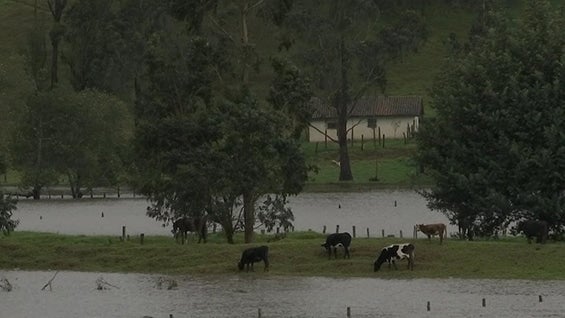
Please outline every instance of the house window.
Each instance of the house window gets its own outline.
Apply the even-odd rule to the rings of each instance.
[[[375,118],[368,118],[367,121],[367,127],[372,128],[376,128],[377,119]]]
[[[337,122],[327,122],[327,129],[337,129]]]

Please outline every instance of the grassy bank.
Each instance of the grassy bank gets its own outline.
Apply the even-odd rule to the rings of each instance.
[[[311,232],[290,233],[287,238],[274,242],[268,242],[269,236],[259,235],[254,245],[267,244],[270,248],[271,269],[269,273],[262,273],[262,264],[257,264],[255,275],[290,275],[344,277],[415,278],[483,278],[518,279],[565,279],[562,261],[565,257],[564,243],[550,243],[545,245],[527,244],[524,238],[510,238],[497,241],[468,241],[449,240],[440,246],[438,240],[386,238],[357,238],[352,241],[351,259],[328,260],[320,245],[324,238],[323,234]],[[0,237],[0,269],[40,270],[58,270],[176,274],[237,274],[236,265],[242,250],[249,246],[242,244],[228,245],[219,234],[213,235],[207,244],[178,245],[169,237],[153,236],[145,237],[144,244],[140,244],[138,236],[122,243],[117,237],[101,236],[77,236],[24,232],[14,232],[9,237]],[[410,241],[416,244],[416,257],[414,271],[406,270],[406,261],[399,262],[399,271],[390,270],[384,265],[380,272],[374,273],[371,267],[378,250],[387,244]]]

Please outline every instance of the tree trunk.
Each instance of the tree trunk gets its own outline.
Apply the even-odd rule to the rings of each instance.
[[[244,242],[249,243],[253,242],[254,235],[255,215],[255,202],[253,193],[249,192],[245,192],[243,195],[244,222],[244,233],[245,231],[244,238],[245,236]]]
[[[234,232],[234,228],[232,222],[232,217],[231,213],[227,214],[222,215],[221,221],[221,225],[222,225],[225,237],[226,237],[227,243],[232,244],[234,244],[234,238],[233,240]]]
[[[51,90],[54,86],[58,81],[58,61],[59,43],[63,36],[64,30],[60,22],[67,0],[48,0],[47,2],[50,10],[54,19],[54,23],[50,33],[51,42],[52,46],[52,53],[51,76]]]
[[[57,36],[53,36],[51,40],[52,46],[52,53],[51,74],[51,84],[50,88],[53,89],[55,85],[58,81],[58,60],[59,42],[60,40]]]
[[[247,57],[248,52],[249,40],[248,32],[247,17],[249,9],[249,6],[246,0],[241,10],[241,21],[242,25],[241,34],[241,38],[243,51],[242,64],[242,82],[244,85],[249,83],[249,71],[247,63],[248,55]]]
[[[40,196],[41,190],[42,187],[39,185],[34,185],[33,189],[32,190],[33,199],[36,200],[40,200]]]
[[[81,186],[81,179],[79,174],[77,174],[76,179],[74,178],[73,177],[71,173],[68,173],[68,177],[70,185],[71,193],[73,199],[78,199],[82,198],[82,194],[80,190]]]
[[[348,66],[349,62],[343,38],[342,38],[339,45],[340,51],[340,63],[341,79],[340,87],[337,93],[336,99],[334,101],[338,118],[338,125],[337,130],[339,147],[340,167],[340,172],[339,181],[349,181],[353,180],[353,176],[351,170],[348,150],[347,137],[347,123],[349,115],[350,98],[349,95]]]
[[[347,115],[343,115],[339,113],[347,113],[347,105],[339,105],[338,107],[343,108],[338,112],[337,133],[337,137],[339,145],[339,181],[349,181],[353,180],[353,175],[351,172],[351,165],[349,161],[349,149],[347,145]]]
[[[40,193],[42,186],[41,178],[42,174],[42,159],[43,137],[43,129],[42,120],[40,117],[38,127],[38,132],[39,136],[38,137],[37,150],[36,163],[35,180],[32,191],[34,201],[40,199]]]

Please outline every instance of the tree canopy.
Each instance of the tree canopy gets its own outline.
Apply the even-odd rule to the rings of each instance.
[[[565,40],[562,36],[564,21],[562,13],[552,11],[548,1],[530,1],[524,14],[517,24],[503,18],[494,11],[489,11],[483,26],[484,33],[475,35],[471,45],[449,59],[432,90],[432,103],[438,115],[425,121],[418,136],[418,160],[435,181],[435,185],[424,193],[430,207],[445,213],[454,224],[458,224],[467,237],[474,234],[492,235],[508,226],[510,222],[522,218],[534,218],[548,221],[555,232],[561,232],[565,219],[564,201],[565,170],[565,68],[562,64]]]

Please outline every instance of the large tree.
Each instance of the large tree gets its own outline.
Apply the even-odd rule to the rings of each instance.
[[[322,102],[334,109],[337,115],[337,142],[339,146],[340,173],[339,181],[353,180],[350,163],[347,141],[348,130],[347,122],[358,100],[369,92],[373,94],[386,87],[386,65],[393,59],[402,57],[405,53],[416,49],[426,37],[427,31],[421,16],[414,11],[404,10],[405,6],[392,4],[388,1],[352,1],[341,0],[327,2],[321,1],[297,3],[287,21],[291,32],[287,37],[303,39],[297,50],[304,63],[305,69],[309,70],[315,84],[315,95],[321,98]]]
[[[482,32],[476,34],[468,47],[449,59],[432,90],[432,103],[438,115],[426,121],[418,135],[418,159],[428,173],[434,177],[435,183],[431,189],[423,192],[430,207],[446,214],[452,223],[460,225],[463,235],[470,237],[475,230],[484,235],[490,235],[505,227],[513,220],[523,217],[547,220],[555,231],[561,231],[565,220],[563,191],[565,187],[565,110],[565,69],[562,62],[565,43],[562,33],[564,19],[560,13],[554,12],[547,1],[535,0],[529,2],[520,22],[516,25],[491,12],[483,20]]]
[[[54,183],[59,175],[63,175],[69,183],[74,198],[79,198],[83,187],[91,187],[102,184],[113,185],[121,168],[121,149],[128,143],[131,121],[126,105],[118,99],[106,94],[89,90],[77,93],[71,90],[60,87],[49,91],[36,93],[29,97],[22,115],[18,120],[12,144],[12,151],[15,168],[22,172],[23,185],[32,187],[35,198],[38,198],[42,187]]]

